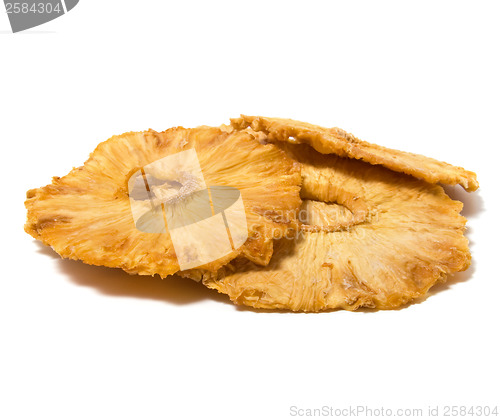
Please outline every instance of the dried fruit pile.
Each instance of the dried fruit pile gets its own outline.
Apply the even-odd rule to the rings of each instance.
[[[62,257],[81,260],[86,263],[121,268],[130,273],[167,276],[175,273],[198,281],[229,296],[233,302],[258,308],[316,311],[341,308],[351,310],[363,307],[386,309],[396,308],[426,293],[429,288],[452,273],[465,270],[470,265],[470,254],[464,233],[466,220],[460,213],[463,204],[449,198],[438,183],[463,186],[469,192],[479,187],[474,173],[424,156],[388,149],[362,141],[338,128],[329,129],[291,120],[243,116],[222,127],[173,128],[163,132],[126,133],[101,143],[82,167],[76,168],[63,178],[54,178],[51,185],[28,191],[26,232],[50,246]],[[195,150],[194,156],[184,153]]]

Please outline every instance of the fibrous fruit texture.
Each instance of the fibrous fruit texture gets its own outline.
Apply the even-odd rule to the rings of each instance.
[[[205,212],[205,208],[196,202],[202,201],[205,186],[230,187],[237,189],[241,195],[248,228],[248,238],[244,244],[215,260],[193,267],[185,263],[191,276],[198,276],[197,271],[216,270],[240,254],[259,264],[267,264],[273,252],[273,239],[295,226],[295,211],[299,204],[300,167],[275,146],[261,144],[251,134],[244,132],[229,133],[218,128],[200,127],[195,129],[174,128],[160,133],[154,131],[125,133],[101,143],[82,167],[76,168],[63,178],[54,178],[51,185],[28,191],[27,198],[28,220],[24,228],[27,232],[51,247],[63,257],[81,260],[86,263],[121,268],[130,273],[166,276],[181,270],[178,255],[203,261],[199,254],[210,252],[227,236],[226,229],[195,231],[203,247],[184,249],[181,242],[175,249],[171,229],[155,226],[158,216],[163,220],[175,215],[175,223],[181,227],[180,236],[186,233],[183,227],[190,222],[182,219],[197,219],[197,212]],[[171,161],[172,165],[163,165],[160,159],[195,150],[198,162],[193,163],[192,155]],[[148,188],[136,188],[141,181],[147,182]],[[289,218],[277,218],[275,214],[287,214]],[[198,219],[203,220],[212,215],[202,215]]]
[[[321,153],[330,154],[362,160],[371,164],[379,164],[394,171],[408,174],[432,183],[440,183],[452,185],[459,184],[468,191],[475,191],[479,186],[474,173],[438,160],[415,154],[387,148],[360,140],[339,128],[325,128],[315,125],[287,119],[246,116],[240,118],[232,119],[233,126],[240,129],[250,127],[255,130],[266,134],[268,141],[284,141],[292,143],[306,143]]]
[[[464,232],[466,219],[460,215],[462,204],[449,198],[439,184],[459,184],[471,192],[479,187],[474,173],[427,157],[385,148],[362,141],[339,129],[330,129],[291,120],[243,116],[232,120],[232,126],[169,129],[164,132],[127,133],[100,144],[85,164],[45,187],[28,191],[26,231],[50,246],[62,256],[91,264],[119,267],[130,273],[166,276],[176,273],[202,282],[206,286],[225,294],[235,303],[259,308],[314,312],[331,309],[355,310],[361,307],[393,309],[424,295],[437,282],[445,280],[449,274],[467,269],[471,258]]]
[[[467,239],[463,235],[466,219],[459,214],[463,204],[450,199],[441,187],[373,165],[332,155],[323,155],[306,145],[283,145],[293,158],[301,162],[303,181],[301,194],[304,201],[299,216],[301,226],[294,236],[277,241],[272,259],[266,267],[259,267],[249,261],[237,260],[220,270],[218,276],[208,276],[203,280],[206,285],[228,295],[236,303],[262,308],[301,311],[316,311],[341,308],[352,310],[362,307],[386,309],[396,308],[426,293],[429,288],[448,274],[466,269],[470,261]]]

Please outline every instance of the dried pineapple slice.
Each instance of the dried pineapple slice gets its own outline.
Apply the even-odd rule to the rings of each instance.
[[[332,153],[344,157],[359,159],[372,164],[379,164],[387,168],[413,176],[431,183],[440,183],[452,185],[461,184],[466,191],[475,191],[479,186],[475,173],[437,160],[420,155],[387,148],[360,140],[339,128],[326,128],[289,119],[243,116],[232,120],[232,125],[238,129],[244,129],[250,126],[253,130],[265,132],[269,141],[285,141],[293,143],[305,143],[322,153],[328,154]]]
[[[118,267],[130,273],[166,276],[180,271],[180,264],[177,258],[179,251],[196,261],[198,251],[191,248],[183,249],[173,247],[173,231],[158,227],[158,219],[174,214],[189,221],[200,216],[192,213],[212,208],[212,215],[223,211],[215,208],[220,189],[231,187],[241,196],[248,226],[248,238],[242,246],[231,248],[229,253],[198,267],[190,265],[186,274],[196,278],[205,270],[214,271],[237,256],[242,255],[258,264],[267,264],[273,252],[273,237],[280,235],[296,226],[295,213],[300,204],[300,167],[275,146],[260,144],[250,132],[230,132],[219,128],[205,127],[190,129],[179,127],[159,133],[152,130],[145,132],[133,132],[114,137],[100,144],[82,167],[76,168],[62,178],[55,177],[51,185],[28,191],[26,203],[28,218],[25,228],[26,232],[50,246],[62,257],[81,260],[88,264]],[[187,171],[184,163],[159,166],[151,163],[194,148],[204,180]],[[190,234],[205,244],[205,251],[219,247],[223,240],[227,241],[228,231],[214,233],[207,229]],[[203,180],[213,195],[204,200]],[[136,188],[142,182],[146,183],[147,191]],[[288,215],[278,220],[275,214]],[[144,173],[144,168],[151,166],[149,173]],[[220,207],[225,204],[223,199],[218,201]],[[180,235],[190,235],[180,229]],[[197,200],[204,206],[192,203]]]
[[[374,165],[333,155],[322,155],[307,145],[295,145],[279,142],[280,146],[302,165],[303,183],[301,193],[304,203],[298,217],[304,225],[297,235],[277,241],[274,253],[268,266],[260,267],[251,262],[237,259],[214,275],[208,273],[202,281],[205,285],[228,295],[235,303],[260,308],[315,312],[330,309],[354,310],[361,307],[388,309],[396,308],[426,293],[436,282],[445,280],[447,274],[464,270],[470,265],[470,256],[467,239],[463,235],[466,219],[460,215],[462,203],[450,199],[441,187]]]

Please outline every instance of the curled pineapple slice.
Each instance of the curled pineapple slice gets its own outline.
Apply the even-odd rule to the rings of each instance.
[[[308,144],[318,151],[325,154],[335,154],[342,157],[348,157],[358,159],[373,164],[378,164],[395,171],[411,175],[431,183],[439,183],[452,185],[459,184],[468,191],[475,191],[479,186],[475,173],[453,165],[420,155],[386,148],[360,140],[340,128],[325,128],[307,123],[287,119],[245,116],[231,120],[234,127],[238,129],[244,129],[248,127],[264,133],[269,141],[286,141],[292,143],[303,143]]]
[[[261,308],[316,312],[329,309],[354,310],[361,307],[388,309],[396,308],[426,293],[436,282],[445,280],[447,275],[467,268],[471,262],[467,239],[463,235],[466,219],[460,215],[462,203],[450,199],[441,187],[379,166],[334,155],[323,155],[307,145],[277,142],[291,157],[301,163],[303,180],[301,195],[304,200],[299,216],[302,227],[295,235],[279,239],[269,265],[261,267],[247,260],[237,259],[214,275],[206,275],[202,283],[227,295],[236,303]]]
[[[300,204],[300,166],[272,144],[260,144],[253,134],[246,132],[230,132],[222,128],[202,127],[191,129],[179,127],[159,133],[154,131],[125,133],[101,143],[82,167],[76,168],[63,178],[55,177],[50,185],[28,191],[26,204],[28,215],[25,231],[50,246],[62,257],[81,260],[88,264],[118,267],[130,273],[165,276],[184,270],[186,275],[197,279],[205,270],[214,271],[240,254],[258,264],[267,264],[273,252],[273,239],[296,227],[295,213]]]

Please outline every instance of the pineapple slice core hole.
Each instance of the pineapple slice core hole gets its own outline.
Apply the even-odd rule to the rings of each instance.
[[[140,173],[136,176],[131,190],[129,196],[135,200],[140,201],[150,200],[155,207],[161,204],[174,204],[179,203],[193,195],[197,191],[203,188],[202,182],[197,176],[186,171],[179,171],[170,179],[161,179],[156,177],[151,174],[144,173]],[[146,189],[143,187],[146,183]]]
[[[312,232],[328,232],[348,230],[352,227],[365,221],[367,216],[367,212],[365,208],[360,209],[355,206],[348,206],[344,204],[319,201],[308,199],[305,199],[301,206],[298,217],[301,231]]]

